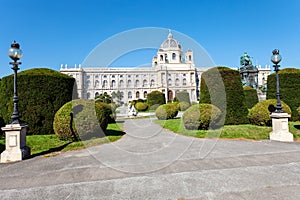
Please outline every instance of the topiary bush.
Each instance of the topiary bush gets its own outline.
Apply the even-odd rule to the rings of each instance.
[[[177,92],[174,99],[175,102],[186,102],[190,103],[190,97],[188,92],[186,91],[179,91],[181,92]]]
[[[253,88],[249,86],[245,86],[243,92],[244,90],[245,99],[245,103],[247,108],[250,109],[256,104],[258,103],[258,97],[256,89]]]
[[[155,113],[157,118],[161,120],[163,120],[172,119],[176,117],[178,113],[178,106],[176,104],[170,103],[168,104],[161,105],[156,109]]]
[[[63,140],[73,140],[73,141],[89,139],[93,137],[105,137],[104,133],[106,129],[112,113],[111,107],[108,104],[91,100],[87,100],[77,99],[79,100],[74,100],[67,103],[60,108],[55,115],[53,124],[53,128],[57,137]]]
[[[73,86],[75,82],[75,79],[71,77],[53,70],[42,68],[35,68],[18,73],[18,85],[19,107],[19,111],[21,115],[21,120],[25,121],[29,126],[27,134],[31,135],[40,134],[52,134],[54,133],[52,125],[55,113],[67,102],[72,100]],[[13,75],[10,75],[3,78],[0,83],[0,114],[6,123],[10,123],[13,106]]]
[[[280,88],[281,100],[285,101],[290,107],[292,112],[291,117],[291,121],[295,121],[298,120],[297,108],[299,107],[300,103],[300,71],[299,69],[291,68],[287,68],[279,71],[279,76]],[[276,73],[272,73],[274,74],[269,75],[267,81],[267,99],[275,99],[276,97]]]
[[[272,105],[276,106],[277,100],[275,99],[267,99],[269,100],[265,100],[258,103],[252,108],[250,110],[248,116],[250,123],[253,124],[263,126],[270,126],[272,125],[272,121],[270,117],[270,112],[268,109],[270,105]],[[281,102],[283,109],[283,111],[288,113],[291,114],[291,110],[289,106],[285,103],[282,100]]]
[[[217,128],[222,125],[220,123],[219,125],[221,114],[221,110],[217,107],[211,104],[197,104],[199,105],[194,105],[185,111],[182,117],[183,122],[186,129],[191,130],[199,130],[201,129],[206,130],[210,127],[213,128]]]
[[[4,133],[1,128],[1,127],[5,127],[6,124],[5,123],[3,118],[1,116],[0,119],[0,139],[3,134],[4,136]]]
[[[159,107],[158,106],[165,104],[166,102],[164,93],[163,93],[159,91],[153,91],[147,95],[147,103],[149,107],[150,110],[155,110]]]
[[[178,107],[179,105],[179,110],[182,111],[184,111],[188,109],[191,105],[190,103],[186,102],[179,102]]]
[[[145,111],[149,108],[148,107],[147,103],[139,102],[138,101],[135,105],[136,110],[139,111]]]
[[[300,120],[300,107],[297,108],[298,120]]]
[[[222,114],[222,119],[226,118],[225,119],[225,124],[241,124],[248,123],[247,114],[248,114],[248,110],[245,104],[245,97],[239,72],[226,67],[214,67],[204,72],[201,77],[200,94],[200,103],[214,104],[216,106],[221,110]]]

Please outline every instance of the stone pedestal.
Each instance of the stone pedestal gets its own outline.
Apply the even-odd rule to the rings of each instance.
[[[1,153],[1,163],[5,163],[10,162],[19,161],[29,156],[30,156],[30,148],[26,146],[26,133],[27,125],[13,124],[9,124],[2,128],[2,129],[5,133],[5,141],[6,149],[5,151]]]
[[[280,141],[285,142],[292,142],[294,141],[293,136],[294,135],[289,132],[288,120],[291,116],[289,114],[285,113],[277,113],[273,112],[270,116],[272,119],[272,131],[270,134],[270,140]]]

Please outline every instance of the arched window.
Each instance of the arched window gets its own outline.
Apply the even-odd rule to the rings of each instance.
[[[108,85],[107,80],[103,80],[103,85],[102,86],[103,88],[107,88]]]
[[[147,85],[147,80],[144,80],[143,83],[143,87],[146,87]]]
[[[139,87],[139,80],[136,80],[135,83],[135,87]]]
[[[176,58],[176,54],[174,53],[172,53],[172,60],[175,60]]]
[[[128,93],[128,99],[131,99],[132,97],[132,92],[130,90]]]
[[[99,81],[97,79],[95,82],[95,86],[94,87],[98,88],[99,86]]]
[[[175,86],[179,86],[179,79],[177,77],[175,81]]]
[[[112,78],[115,78],[115,75],[112,75]]]
[[[95,79],[98,79],[100,77],[97,75],[96,74]]]
[[[99,93],[97,91],[95,94],[95,97],[99,96]]]
[[[183,82],[183,86],[186,86],[187,82],[186,84],[186,79],[184,77]]]
[[[153,87],[155,83],[156,82],[152,79],[150,82],[150,87]]]
[[[107,75],[104,75],[103,78],[107,78]]]
[[[120,88],[123,88],[124,86],[124,81],[122,80],[120,80]]]
[[[168,80],[168,86],[172,86],[172,81],[170,77]]]
[[[123,99],[124,97],[124,92],[121,92],[120,94],[120,98]]]
[[[147,91],[145,91],[144,94],[144,98],[147,98]]]
[[[190,54],[189,56],[189,61],[193,60],[192,59],[192,56]]]
[[[139,99],[140,98],[140,94],[138,90],[136,93],[136,98]]]
[[[131,80],[128,80],[127,85],[127,87],[131,87]]]
[[[112,88],[115,88],[116,86],[116,81],[114,80],[113,79],[111,84]]]
[[[163,61],[163,55],[160,55],[160,61]]]
[[[86,88],[89,88],[90,86],[90,80],[87,80],[86,83]]]

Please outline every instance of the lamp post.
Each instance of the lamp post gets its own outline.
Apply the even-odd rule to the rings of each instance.
[[[18,100],[17,79],[17,71],[20,70],[18,66],[22,63],[17,61],[23,56],[23,54],[19,44],[14,41],[11,45],[11,47],[8,52],[8,56],[14,61],[9,63],[11,65],[14,72],[14,95],[13,99],[14,107],[13,112],[11,117],[12,121],[1,129],[5,132],[5,140],[6,150],[1,153],[1,157],[0,162],[3,163],[18,161],[30,156],[30,148],[26,144],[26,134],[27,124],[21,123],[18,109],[18,105],[19,99]]]
[[[19,119],[20,117],[18,109],[18,105],[19,99],[18,99],[17,80],[17,72],[19,69],[18,65],[19,65],[22,63],[17,61],[23,56],[23,53],[21,49],[20,50],[20,46],[15,40],[11,45],[11,47],[8,52],[8,56],[14,61],[9,63],[11,66],[12,64],[12,68],[14,71],[14,99],[13,97],[14,109],[11,118],[12,119],[11,124],[20,124],[20,120]]]
[[[272,112],[270,116],[272,120],[272,131],[269,135],[271,141],[272,140],[286,142],[293,142],[293,134],[289,132],[288,122],[288,118],[292,117],[291,116],[283,111],[280,99],[280,93],[279,78],[278,73],[280,65],[278,65],[280,62],[282,58],[280,54],[278,49],[276,49],[272,51],[273,55],[271,57],[271,61],[272,61],[274,65],[273,66],[276,73],[276,90],[277,104],[274,112]]]
[[[281,54],[280,56],[279,51],[280,50],[276,49],[272,51],[273,55],[271,57],[271,61],[272,61],[274,65],[273,66],[276,73],[276,94],[277,100],[276,111],[274,112],[278,113],[282,113],[283,111],[282,112],[282,107],[280,99],[280,93],[279,78],[278,73],[280,65],[278,65],[279,63],[282,59]]]

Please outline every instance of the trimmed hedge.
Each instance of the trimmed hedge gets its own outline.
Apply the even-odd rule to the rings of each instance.
[[[178,113],[178,105],[177,105],[173,103],[169,103],[167,104],[161,105],[156,109],[155,113],[157,118],[161,120],[163,120],[172,119],[176,117]]]
[[[164,93],[163,93],[159,91],[153,91],[147,95],[147,103],[149,107],[150,110],[155,110],[159,107],[158,106],[165,104],[166,102]]]
[[[3,118],[1,116],[0,119],[0,138],[2,134],[3,136],[4,133],[1,128],[1,127],[5,127],[6,124],[5,123]]]
[[[182,118],[185,128],[189,130],[198,130],[202,129],[206,130],[211,127],[212,128],[218,128],[220,125],[221,110],[215,106],[211,104],[197,104],[199,105],[194,105],[189,108],[189,109],[185,111]]]
[[[249,86],[245,86],[243,92],[244,90],[245,99],[245,103],[247,108],[250,109],[256,104],[258,103],[258,97],[256,89],[253,88]]]
[[[79,100],[74,100],[67,103],[59,109],[55,115],[53,124],[53,128],[58,138],[62,140],[73,140],[73,141],[89,139],[93,137],[104,137],[105,135],[104,133],[106,129],[112,114],[111,106],[105,103],[89,100],[77,99]]]
[[[270,112],[268,109],[270,105],[272,105],[276,106],[277,100],[275,99],[267,99],[269,100],[265,100],[258,103],[251,109],[250,110],[248,116],[250,123],[253,124],[263,126],[270,126],[272,125],[272,121],[270,117]],[[289,106],[285,103],[282,100],[281,103],[284,111],[290,114],[291,114],[291,110]]]
[[[182,111],[184,111],[188,109],[191,105],[190,103],[186,102],[179,102],[178,107],[179,105],[179,110]]]
[[[214,104],[216,106],[222,111],[222,118],[226,117],[225,118],[225,124],[241,124],[248,123],[247,114],[248,114],[248,110],[245,104],[245,97],[239,72],[226,67],[214,67],[204,72],[201,77],[200,96],[200,103]]]
[[[298,120],[300,120],[300,107],[297,108]]]
[[[72,99],[73,86],[75,82],[75,79],[71,77],[56,71],[44,68],[35,68],[18,73],[18,85],[19,107],[19,111],[21,115],[21,120],[25,121],[29,126],[27,134],[31,135],[40,134],[52,134],[54,133],[52,125],[55,114],[59,108]],[[0,86],[0,114],[4,119],[7,124],[11,121],[11,116],[13,108],[13,75],[2,78]]]
[[[134,105],[137,111],[146,111],[148,107],[149,106],[145,103],[141,102],[136,102],[138,103],[134,103],[136,104]]]
[[[299,69],[291,68],[287,68],[279,71],[279,76],[281,100],[285,102],[289,105],[292,111],[291,121],[295,121],[298,120],[297,108],[300,106],[300,71]],[[276,99],[276,73],[272,73],[272,74],[268,76],[267,83],[267,99]]]
[[[181,92],[177,92],[174,99],[174,102],[186,102],[190,103],[190,99],[189,94],[187,91],[179,91]]]

